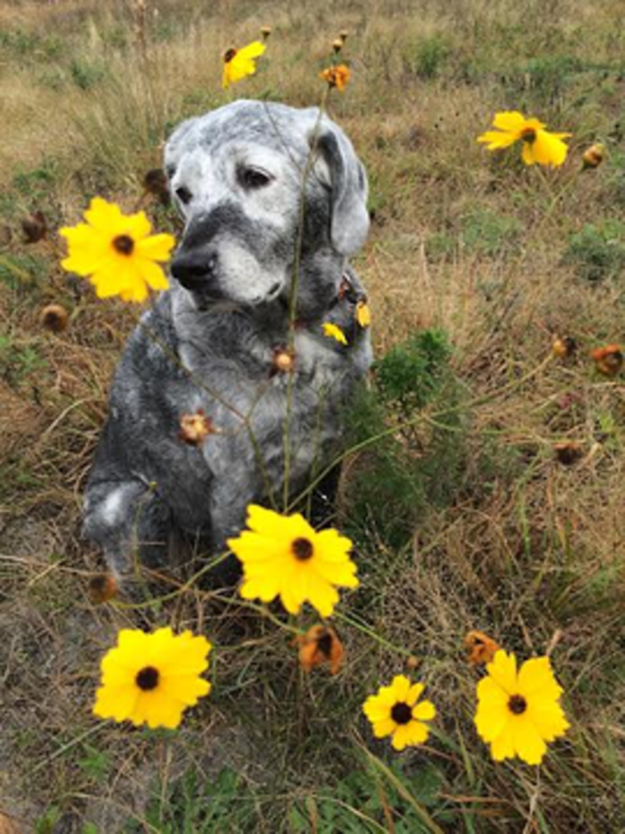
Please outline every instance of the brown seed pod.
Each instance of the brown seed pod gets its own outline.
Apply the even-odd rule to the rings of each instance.
[[[30,217],[22,219],[21,224],[24,242],[28,244],[33,244],[47,237],[47,221],[42,211],[36,210]]]
[[[295,356],[293,352],[286,347],[276,347],[273,352],[272,365],[272,371],[275,373],[287,373],[293,371],[295,366]]]
[[[55,333],[61,333],[67,329],[69,322],[69,313],[62,305],[56,304],[50,304],[42,309],[40,315],[40,323],[45,329]]]
[[[553,448],[556,459],[558,462],[565,466],[571,466],[582,458],[584,451],[582,444],[574,441],[565,441],[554,444]]]
[[[260,33],[262,37],[265,41],[269,38],[272,33],[272,27],[265,25],[260,28]]]
[[[112,599],[117,595],[119,588],[117,581],[111,574],[101,574],[94,577],[89,581],[88,594],[91,601],[94,605],[101,604]]]

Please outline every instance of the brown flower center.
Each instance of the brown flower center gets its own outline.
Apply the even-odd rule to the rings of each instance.
[[[412,709],[406,702],[397,702],[392,708],[391,713],[391,717],[394,722],[400,725],[404,725],[410,722],[412,718]]]
[[[312,557],[314,551],[312,543],[306,538],[301,537],[294,540],[291,545],[291,549],[294,556],[301,561],[306,561]]]
[[[139,670],[136,676],[136,683],[139,688],[144,691],[150,691],[156,688],[159,682],[159,673],[156,668],[149,666]]]
[[[223,59],[226,64],[230,62],[235,56],[237,53],[237,49],[235,48],[230,48],[223,54]]]
[[[521,132],[521,136],[522,140],[532,144],[536,139],[536,130],[533,128],[526,128]]]
[[[526,711],[527,707],[527,703],[524,697],[520,695],[516,694],[511,696],[508,702],[508,707],[511,712],[516,715],[521,715]]]
[[[325,632],[318,638],[316,642],[318,651],[326,658],[330,657],[332,649],[333,639],[331,632]]]
[[[133,239],[128,235],[120,235],[113,239],[112,245],[118,253],[128,256],[132,254],[135,244]]]

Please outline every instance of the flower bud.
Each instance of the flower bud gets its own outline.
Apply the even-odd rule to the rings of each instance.
[[[592,169],[599,167],[605,159],[606,154],[604,145],[599,143],[591,145],[582,155],[583,165],[583,169],[594,168]]]

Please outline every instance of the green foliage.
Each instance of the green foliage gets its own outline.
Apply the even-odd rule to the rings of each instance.
[[[10,384],[18,384],[26,380],[32,374],[39,369],[46,366],[46,362],[39,354],[35,348],[30,345],[19,346],[15,344],[11,335],[0,335],[0,378],[4,379]]]
[[[580,232],[572,234],[564,257],[565,262],[573,263],[579,277],[591,282],[597,282],[617,276],[625,269],[625,224],[616,220],[609,219],[593,224],[586,224]]]
[[[451,52],[451,48],[447,41],[439,35],[422,39],[411,49],[403,54],[405,71],[421,79],[432,79],[439,76]]]
[[[58,164],[54,159],[48,158],[44,158],[38,166],[32,169],[19,171],[13,178],[12,183],[13,188],[17,191],[20,196],[35,199],[42,199],[48,195],[51,188],[56,184],[59,174],[59,168]]]
[[[13,289],[28,287],[33,288],[39,283],[39,279],[46,273],[46,267],[44,262],[35,256],[27,254],[22,255],[0,255],[0,281]]]
[[[365,443],[368,449],[349,481],[350,520],[357,538],[360,529],[366,538],[372,527],[390,548],[401,548],[410,537],[415,527],[430,507],[448,503],[453,497],[461,480],[459,472],[464,453],[464,430],[462,424],[462,410],[458,408],[459,387],[449,366],[451,349],[444,331],[429,330],[412,335],[407,341],[395,347],[375,365],[375,384],[372,389],[360,391],[347,419],[353,445]],[[416,426],[420,410],[433,403],[440,405],[442,411],[449,410],[434,426],[428,423]],[[398,428],[393,434],[388,431],[393,424]]]
[[[242,777],[229,768],[223,768],[213,781],[203,781],[195,770],[188,771],[179,779],[170,783],[164,793],[161,786],[154,793],[154,797],[148,804],[145,821],[147,826],[137,822],[131,822],[123,829],[128,834],[145,831],[147,827],[162,834],[214,834],[226,830],[234,834],[256,830],[254,823],[256,812],[254,795],[244,782]]]
[[[364,770],[354,772],[333,786],[329,795],[320,791],[296,802],[289,812],[290,831],[294,834],[308,834],[313,831],[323,834],[333,834],[340,831],[346,834],[376,834],[381,830],[391,830],[398,834],[427,834],[432,830],[426,821],[429,815],[425,808],[439,806],[436,818],[439,822],[449,821],[449,815],[442,811],[438,794],[442,786],[441,773],[429,764],[409,776],[403,773],[399,765],[393,764],[380,771],[370,766]]]
[[[54,61],[62,55],[64,44],[56,37],[40,35],[34,32],[27,32],[21,29],[0,30],[0,49],[23,59],[27,58],[38,61]]]
[[[44,815],[37,820],[35,824],[35,834],[53,834],[61,817],[61,813],[59,807],[53,806],[48,808]]]
[[[102,783],[106,780],[111,767],[110,758],[107,753],[89,744],[83,744],[84,756],[76,762],[82,771],[95,782]]]
[[[461,239],[464,245],[472,250],[491,257],[496,255],[507,249],[516,248],[524,226],[517,218],[509,217],[483,207],[477,206],[463,218]]]
[[[384,401],[388,403],[396,403],[405,411],[423,408],[435,395],[448,371],[448,362],[451,355],[451,350],[445,332],[437,330],[427,330],[411,336],[406,342],[391,349],[385,357],[374,365],[374,369],[379,390]]]
[[[98,64],[78,59],[74,59],[70,65],[70,74],[73,82],[76,86],[85,91],[90,90],[100,82],[105,77],[105,71],[104,67]]]

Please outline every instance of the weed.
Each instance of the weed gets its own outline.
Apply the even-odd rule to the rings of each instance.
[[[574,265],[577,275],[581,278],[592,283],[603,281],[620,275],[625,268],[625,223],[610,218],[593,224],[587,224],[578,232],[571,235],[564,256],[564,260]]]
[[[403,56],[405,74],[413,75],[420,79],[429,80],[439,76],[452,50],[448,42],[439,34],[420,40],[410,48],[405,50]]]
[[[463,244],[471,250],[493,257],[507,250],[513,250],[518,244],[524,225],[517,219],[484,207],[477,206],[463,217],[461,237]]]

